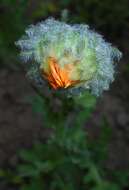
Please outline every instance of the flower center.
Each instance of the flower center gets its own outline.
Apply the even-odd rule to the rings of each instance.
[[[49,83],[54,89],[62,88],[66,88],[74,86],[79,83],[80,83],[80,80],[71,80],[70,77],[71,72],[74,71],[74,64],[69,64],[65,65],[62,69],[60,66],[58,63],[58,62],[55,58],[51,57],[49,57],[48,62],[48,70],[47,72],[42,69],[41,68],[41,73],[43,76]]]

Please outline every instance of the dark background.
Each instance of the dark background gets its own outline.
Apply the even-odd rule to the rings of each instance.
[[[42,128],[43,122],[40,114],[35,115],[32,110],[31,104],[28,102],[30,96],[35,95],[35,93],[31,88],[26,79],[25,74],[22,69],[20,61],[18,57],[18,51],[14,44],[21,36],[28,25],[33,24],[52,16],[60,20],[62,10],[66,9],[69,12],[68,23],[85,23],[90,25],[91,29],[94,29],[103,35],[104,35],[107,40],[118,47],[123,52],[123,57],[116,69],[116,79],[109,91],[104,93],[102,97],[99,98],[96,109],[91,118],[86,126],[88,132],[91,137],[95,137],[100,129],[98,126],[108,124],[112,130],[112,137],[109,146],[109,157],[107,163],[110,168],[129,170],[129,62],[128,64],[129,57],[129,0],[59,0],[1,0],[0,3],[0,167],[14,167],[17,163],[17,153],[20,148],[29,147],[39,139],[45,139],[48,131]]]

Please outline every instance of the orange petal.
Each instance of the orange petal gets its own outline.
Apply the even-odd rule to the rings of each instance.
[[[70,79],[70,75],[71,73],[74,69],[74,64],[71,64],[67,65],[63,68],[60,67],[56,59],[52,57],[50,57],[48,61],[49,67],[49,69],[47,73],[42,70],[42,75],[43,73],[44,78],[46,78],[50,84],[54,89],[63,88],[67,88],[71,86],[73,86],[80,82],[81,81],[77,80],[75,81]]]

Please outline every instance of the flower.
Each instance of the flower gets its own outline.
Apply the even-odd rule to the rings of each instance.
[[[48,69],[49,67],[48,71],[45,72],[44,69],[41,69],[41,70],[43,77],[47,79],[52,87],[55,89],[62,88],[67,88],[71,86],[75,86],[77,84],[81,82],[78,80],[73,80],[70,78],[75,69],[73,64],[68,64],[63,67],[65,68],[61,68],[58,63],[58,62],[55,58],[51,57],[49,57],[48,60]]]
[[[89,26],[82,24],[69,25],[63,22],[57,21],[52,18],[44,21],[35,25],[30,26],[26,31],[26,35],[21,38],[16,44],[18,46],[22,49],[20,55],[24,62],[30,61],[30,66],[28,72],[28,76],[37,81],[42,81],[43,85],[40,87],[43,89],[45,85],[49,85],[51,90],[55,90],[58,91],[62,90],[69,94],[77,93],[85,90],[89,90],[97,96],[101,94],[103,90],[109,89],[109,84],[114,81],[115,65],[115,61],[117,61],[121,58],[122,54],[118,49],[114,47],[109,43],[105,42],[102,36],[93,31],[89,29]]]

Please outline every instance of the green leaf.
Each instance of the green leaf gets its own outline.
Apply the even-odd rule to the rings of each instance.
[[[42,98],[38,95],[37,95],[33,97],[28,97],[29,102],[32,104],[32,110],[36,113],[44,113],[45,109],[45,106],[43,98]]]
[[[79,96],[75,97],[74,98],[75,102],[83,107],[88,108],[86,109],[90,109],[94,108],[95,104],[96,106],[96,97],[91,94],[92,93],[86,92],[88,93],[84,93]]]
[[[45,161],[40,162],[36,162],[35,164],[36,168],[41,172],[45,173],[49,172],[53,170],[54,166],[52,162],[48,160]]]
[[[39,156],[37,155],[35,150],[34,149],[32,150],[27,150],[29,151],[25,150],[20,151],[20,156],[23,160],[28,161],[34,163],[36,161],[40,160]]]
[[[23,164],[18,167],[18,168],[20,175],[20,176],[24,176],[28,177],[26,176],[30,177],[28,176],[33,177],[38,176],[40,173],[39,169],[38,171],[37,168],[32,165],[28,164]]]
[[[31,181],[31,183],[23,186],[21,189],[22,190],[43,190],[43,181],[42,180],[38,180],[34,179],[35,180]]]

